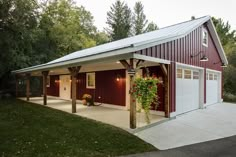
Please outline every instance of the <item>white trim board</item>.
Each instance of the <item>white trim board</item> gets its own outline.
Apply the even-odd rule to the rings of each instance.
[[[223,72],[216,70],[214,70],[206,68],[207,73],[208,72],[219,73],[221,74]]]
[[[136,54],[134,52],[133,57],[133,58],[137,59],[141,59],[141,60],[153,62],[166,64],[170,64],[171,62],[171,61],[163,59],[152,57],[144,55]]]
[[[205,68],[201,67],[195,66],[182,63],[176,62],[176,65],[181,67],[185,67],[195,69],[203,70]]]

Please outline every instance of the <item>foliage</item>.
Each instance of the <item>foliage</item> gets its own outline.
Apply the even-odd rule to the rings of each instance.
[[[84,100],[83,104],[86,105],[90,106],[94,105],[94,102],[92,96],[89,94],[85,94],[82,96],[82,100]]]
[[[44,63],[73,52],[86,48],[107,42],[108,38],[104,32],[98,32],[93,23],[93,18],[90,12],[83,7],[78,7],[73,0],[40,0],[42,1],[34,0],[0,0],[0,64],[0,89],[9,89],[10,85],[12,88],[12,80],[15,78],[11,76],[11,71],[14,70],[30,66]]]
[[[51,0],[46,6],[41,15],[41,18],[39,26],[40,30],[43,32],[44,39],[48,40],[48,44],[44,46],[50,50],[52,45],[52,51],[58,52],[50,57],[46,57],[50,60],[57,58],[78,50],[90,47],[96,45],[96,41],[94,40],[96,35],[96,28],[93,24],[93,18],[90,12],[86,11],[83,7],[79,7],[75,5],[73,1],[69,0]],[[45,43],[45,40],[41,41]],[[53,48],[52,44],[55,47]]]
[[[134,7],[133,20],[134,25],[133,28],[133,34],[136,35],[144,33],[146,25],[147,25],[148,21],[146,18],[146,15],[144,13],[144,8],[143,4],[139,1],[140,2],[136,2]]]
[[[107,13],[107,23],[109,27],[108,29],[107,27],[107,31],[109,35],[111,40],[113,41],[125,38],[129,36],[130,37],[132,24],[131,25],[132,16],[131,11],[127,4],[124,3],[119,0],[118,0],[110,7],[110,11],[108,12]]]
[[[11,70],[28,66],[32,61],[34,54],[32,51],[32,34],[33,30],[37,27],[37,16],[38,16],[36,11],[37,7],[35,0],[1,0],[0,3],[0,52],[1,50],[0,57],[0,78],[2,77]]]
[[[158,100],[157,99],[157,94],[158,90],[157,87],[157,83],[159,82],[157,78],[153,77],[139,77],[141,78],[136,78],[133,85],[132,92],[132,93],[140,104],[142,108],[143,109],[144,109],[146,119],[147,123],[150,123],[149,113],[151,106],[152,102],[153,103],[157,104]]]
[[[75,156],[82,157],[91,157],[95,156],[99,157],[118,156],[157,150],[151,145],[146,143],[137,137],[121,129],[95,121],[75,115],[56,110],[40,105],[32,104],[18,100],[10,99],[8,100],[0,100],[0,122],[1,126],[0,137],[1,142],[0,147],[0,156],[11,157],[17,156],[24,157],[75,157]]]
[[[154,31],[159,29],[159,28],[154,22],[150,22],[145,30],[145,32],[149,32]]]
[[[227,57],[229,64],[227,67],[228,68],[224,68],[223,75],[224,75],[223,80],[224,78],[224,90],[225,94],[231,94],[236,95],[236,77],[235,79],[236,73],[236,32],[235,30],[231,30],[231,27],[229,23],[227,21],[225,24],[221,18],[217,18],[219,19],[213,17],[212,19],[214,24],[216,28],[216,30],[219,36],[223,47]]]
[[[117,0],[111,7],[109,12],[107,14],[107,22],[108,26],[107,31],[110,37],[111,41],[113,41],[125,38],[134,35],[142,34],[143,33],[153,31],[158,29],[158,26],[153,22],[152,22],[148,24],[148,19],[147,21],[146,16],[144,13],[144,7],[141,2],[136,2],[134,8],[134,12],[133,12],[129,9],[128,5],[123,2],[120,1],[122,0]]]
[[[235,95],[228,93],[224,93],[223,98],[224,96],[224,102],[232,102],[236,103],[236,95]]]

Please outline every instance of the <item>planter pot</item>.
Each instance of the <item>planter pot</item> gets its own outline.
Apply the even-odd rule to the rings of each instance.
[[[82,101],[82,104],[87,106],[87,102],[84,98]]]

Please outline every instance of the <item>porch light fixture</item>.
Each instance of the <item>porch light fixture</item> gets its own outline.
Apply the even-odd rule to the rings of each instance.
[[[225,65],[226,64],[220,61],[212,63],[215,65],[221,63],[221,67],[228,67]]]
[[[131,76],[134,76],[136,72],[135,71],[134,69],[129,69],[127,73]]]
[[[117,73],[116,81],[119,82],[121,78],[122,77],[118,74]]]
[[[200,59],[200,61],[208,61],[208,57],[206,57],[205,53]],[[191,55],[191,58],[198,56],[203,53],[205,52],[201,51],[196,54],[194,55]]]

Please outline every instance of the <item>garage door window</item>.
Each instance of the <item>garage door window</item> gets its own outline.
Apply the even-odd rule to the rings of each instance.
[[[177,69],[177,78],[182,78],[182,69]]]
[[[191,70],[184,70],[184,78],[187,79],[191,79]]]
[[[193,79],[199,79],[199,72],[195,71],[193,71]]]
[[[209,75],[209,80],[213,80],[213,74],[211,72]]]
[[[208,78],[209,74],[207,72],[206,75],[206,80],[210,79]]]
[[[217,75],[214,75],[214,80],[217,80]]]

